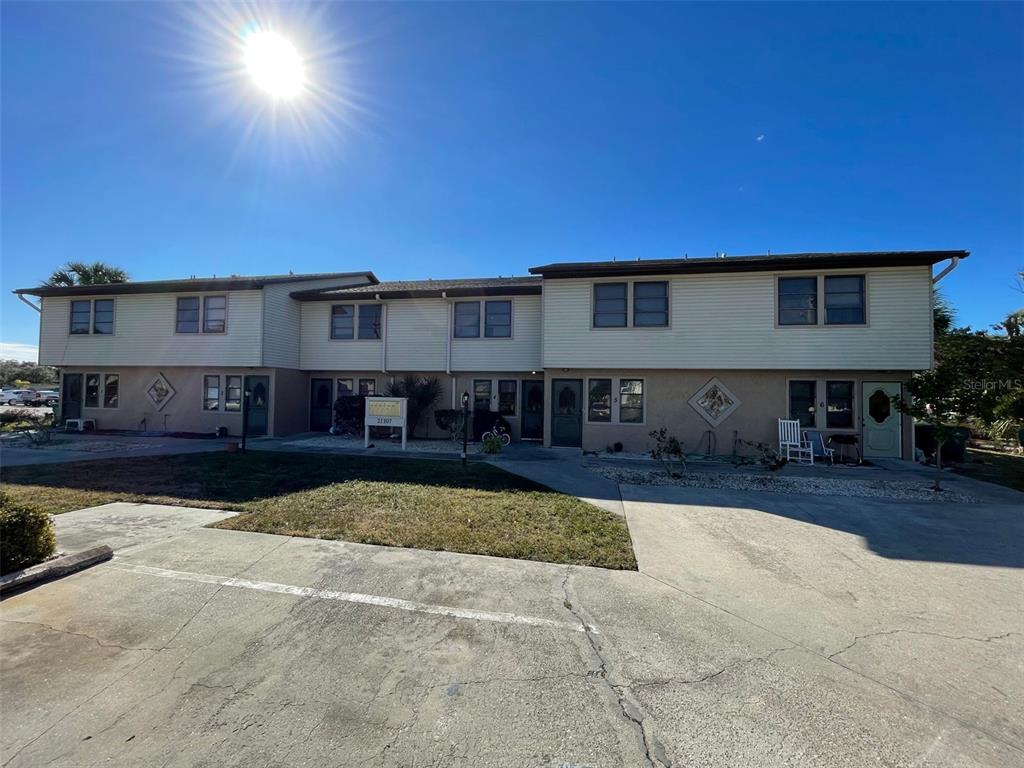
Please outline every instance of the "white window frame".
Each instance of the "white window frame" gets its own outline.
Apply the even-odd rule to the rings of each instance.
[[[850,434],[857,434],[861,433],[860,420],[862,379],[853,376],[847,377],[840,376],[824,377],[809,375],[803,376],[796,375],[786,378],[783,413],[790,417],[789,407],[790,403],[789,395],[791,382],[800,381],[815,381],[815,416],[813,425],[802,429],[812,429],[825,433]],[[852,396],[852,427],[827,427],[827,385],[831,382],[852,382],[853,387]]]
[[[97,410],[118,410],[120,405],[120,396],[122,391],[123,375],[120,371],[84,371],[82,375],[82,409]],[[118,405],[112,406],[106,406],[106,389],[107,377],[115,375],[118,377]],[[97,402],[95,406],[86,405],[86,395],[88,376],[91,374],[98,376],[98,385],[97,389],[98,393]]]
[[[773,296],[772,307],[774,328],[782,330],[801,329],[868,329],[871,324],[870,312],[871,272],[864,272],[839,270],[834,272],[778,272],[772,273],[772,292]],[[864,282],[864,323],[826,323],[825,290],[825,277],[862,277]],[[817,309],[816,324],[779,324],[779,282],[781,278],[816,278],[816,305]]]
[[[490,296],[480,299],[467,299],[461,300],[456,297],[450,297],[451,309],[451,339],[456,342],[471,342],[483,340],[493,342],[502,342],[511,340],[515,338],[515,327],[516,305],[515,298],[508,296]],[[486,302],[508,302],[510,306],[510,322],[509,329],[511,333],[507,336],[486,336]],[[478,304],[478,313],[477,335],[473,336],[456,336],[456,305],[461,304],[474,304]]]
[[[85,299],[77,299],[72,297],[68,304],[67,336],[72,337],[92,336],[107,337],[116,335],[117,327],[117,302],[116,297],[101,297]],[[110,301],[112,305],[112,329],[110,334],[96,332],[95,327],[96,309],[95,305],[96,301]],[[84,333],[71,333],[73,310],[73,304],[77,302],[86,302],[89,306],[89,313],[88,330]]]
[[[609,375],[597,375],[584,377],[584,409],[583,413],[584,423],[597,426],[608,426],[641,427],[646,426],[649,407],[647,380],[645,376],[627,374],[619,376]],[[640,422],[621,422],[621,380],[641,380],[643,402],[642,409],[643,417]],[[591,380],[611,380],[611,421],[592,421],[589,417],[589,400],[590,384]]]

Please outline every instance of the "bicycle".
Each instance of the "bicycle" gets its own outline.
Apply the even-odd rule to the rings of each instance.
[[[507,429],[500,423],[496,423],[491,430],[484,432],[481,436],[481,441],[486,441],[490,439],[498,439],[504,447],[511,444],[511,435]]]

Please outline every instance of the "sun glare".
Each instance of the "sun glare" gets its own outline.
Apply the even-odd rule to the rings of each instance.
[[[290,99],[302,92],[305,82],[304,62],[293,44],[276,32],[268,30],[258,30],[251,33],[245,38],[244,51],[244,60],[246,68],[255,84],[275,99]]]

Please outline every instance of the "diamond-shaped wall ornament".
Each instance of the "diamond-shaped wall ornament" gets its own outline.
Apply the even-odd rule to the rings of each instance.
[[[691,407],[712,426],[716,427],[721,423],[743,403],[717,379],[713,378],[698,390],[688,401]]]
[[[145,392],[158,411],[162,410],[165,405],[174,395],[175,390],[161,372],[155,378]]]

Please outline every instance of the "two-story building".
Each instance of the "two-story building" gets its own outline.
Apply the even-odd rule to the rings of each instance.
[[[775,443],[777,418],[790,417],[826,433],[856,435],[867,457],[912,457],[912,426],[891,404],[912,372],[932,366],[933,264],[966,258],[964,250],[908,252],[824,253],[615,262],[549,264],[531,269],[530,277],[381,282],[370,272],[178,280],[64,288],[42,287],[16,291],[41,298],[40,362],[62,369],[62,416],[95,418],[100,428],[176,432],[241,431],[242,391],[250,391],[249,433],[279,435],[329,428],[333,401],[341,394],[382,394],[397,376],[437,376],[445,391],[441,407],[457,407],[462,392],[469,392],[474,406],[503,414],[517,439],[542,440],[546,445],[647,450],[651,431],[664,426],[690,449],[728,453],[745,441]],[[429,415],[419,426],[422,434],[441,436]]]

